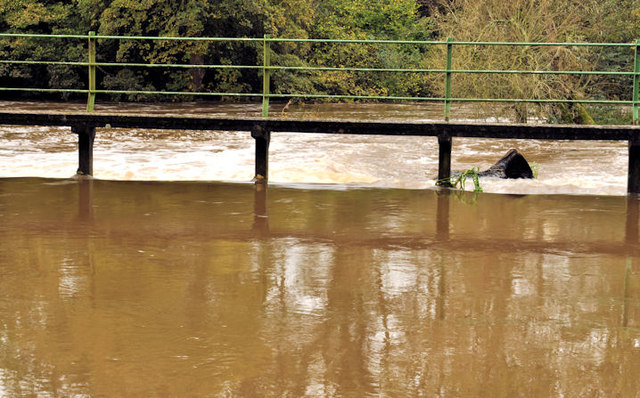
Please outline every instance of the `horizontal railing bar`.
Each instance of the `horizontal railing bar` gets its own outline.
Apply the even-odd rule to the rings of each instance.
[[[261,92],[260,94],[254,93],[236,93],[214,92],[190,92],[168,91],[144,91],[122,90],[94,90],[91,92],[98,94],[129,94],[152,95],[179,95],[202,96],[227,96],[250,97],[262,97],[263,95]]]
[[[629,105],[635,103],[631,100],[593,100],[589,99],[581,100],[557,99],[515,99],[509,98],[505,99],[487,98],[458,98],[452,97],[447,99],[453,102],[487,102],[522,103],[583,103],[602,104]],[[341,99],[365,99],[388,100],[426,101],[445,101],[445,97],[414,97],[396,96],[354,95],[336,95],[314,94],[294,94],[286,93],[280,94],[272,93],[267,95],[269,98],[296,98]]]
[[[513,74],[568,75],[609,75],[632,76],[638,74],[634,72],[596,71],[558,71],[544,70],[540,71],[528,70],[486,70],[454,69],[450,70],[442,69],[416,69],[394,68],[369,68],[347,67],[315,67],[293,66],[267,66],[266,69],[273,70],[330,71],[350,71],[373,72],[386,72],[429,73],[448,73],[471,74]]]
[[[113,40],[150,40],[173,41],[197,41],[220,42],[256,42],[260,43],[264,42],[264,38],[241,38],[219,37],[187,37],[165,36],[128,36],[106,35],[96,35],[92,37],[96,39]]]
[[[272,98],[347,99],[367,99],[401,101],[427,101],[442,102],[446,99],[442,97],[418,97],[396,96],[354,95],[307,94],[275,93],[265,95]],[[449,98],[450,101],[455,102],[516,103],[578,103],[599,104],[622,105],[631,105],[635,102],[631,100],[593,100],[589,99],[579,100],[557,99],[520,99],[508,98],[504,99],[492,98],[455,98]],[[91,93],[102,94],[150,95],[160,95],[177,96],[181,95],[192,96],[224,96],[247,97],[262,97],[266,94],[258,93],[238,93],[216,92],[191,92],[169,91],[146,91],[124,90],[92,90]],[[34,88],[14,88],[0,87],[0,91],[50,92],[69,93],[89,93],[91,90],[83,89],[56,89]]]
[[[37,60],[0,60],[0,64],[16,64],[39,65],[56,65],[79,66],[88,66],[93,64],[85,61],[59,61]]]
[[[456,45],[472,46],[476,45],[497,46],[540,46],[545,47],[550,46],[573,47],[635,47],[635,43],[597,43],[575,42],[503,42],[475,41],[452,41],[451,44]]]
[[[366,99],[387,100],[432,101],[444,101],[444,97],[416,97],[371,95],[341,95],[319,94],[297,94],[285,93],[281,94],[271,93],[266,95],[267,97],[274,98],[302,98],[335,99]]]
[[[213,65],[173,64],[116,63],[110,62],[100,62],[92,63],[84,61],[79,62],[73,61],[24,60],[0,60],[0,64],[55,65],[82,66],[123,67],[147,67],[156,68],[161,67],[194,69],[192,68],[209,69],[254,69],[283,70],[306,71],[343,71],[366,72],[391,72],[414,73],[448,73],[446,72],[461,74],[521,74],[544,75],[599,75],[632,76],[638,74],[634,72],[617,71],[559,71],[543,70],[539,71],[527,70],[487,70],[453,69],[449,71],[445,69],[421,69],[399,68],[374,68],[340,67],[273,66],[233,65],[225,65],[217,64]]]
[[[0,64],[32,64],[55,65],[82,66],[122,67],[156,67],[179,68],[192,68],[215,69],[263,69],[263,66],[241,65],[204,65],[182,64],[150,64],[138,63],[98,62],[92,63],[84,61],[59,61],[37,60],[0,60]]]
[[[273,42],[288,42],[331,43],[355,43],[364,44],[368,43],[377,44],[417,44],[440,45],[452,44],[455,45],[466,45],[506,46],[510,45],[517,46],[560,46],[567,47],[576,46],[599,47],[634,47],[636,43],[595,43],[573,42],[493,42],[485,41],[481,42],[469,41],[424,41],[418,40],[414,41],[406,40],[379,40],[357,39],[300,39],[278,38],[270,38],[266,41]]]
[[[220,64],[212,65],[174,64],[154,64],[132,63],[119,63],[99,62],[91,64],[96,66],[111,67],[156,67],[179,68],[186,68],[209,69],[263,69],[263,66],[243,65],[222,65]]]
[[[235,42],[263,42],[264,38],[242,38],[220,37],[187,37],[165,36],[128,36],[106,35],[94,35],[91,39],[111,39],[116,40],[120,39],[127,40],[168,40],[172,41],[176,40],[193,41],[207,41],[220,42],[224,41]],[[0,33],[0,37],[36,38],[64,38],[87,39],[88,35],[64,34],[59,35],[49,34],[10,33]]]
[[[558,99],[493,99],[471,98],[450,98],[450,101],[455,102],[493,102],[498,103],[502,102],[507,103],[559,103],[557,104],[565,103],[588,104],[600,104],[623,105],[631,105],[635,102],[631,100],[594,100],[588,99],[580,100]]]
[[[40,92],[63,93],[86,93],[84,94],[91,92],[87,89],[65,89],[59,88],[55,89],[39,88],[28,88],[0,87],[0,91],[15,91],[36,92]]]
[[[432,41],[418,40],[414,41],[408,40],[383,40],[361,39],[317,39],[313,38],[305,39],[283,38],[270,38],[266,41],[273,42],[280,42],[303,43],[341,43],[364,44],[370,43],[373,44],[416,44],[439,45],[446,44],[446,41]]]
[[[83,39],[87,39],[88,35],[68,34],[40,34],[18,33],[0,33],[0,37],[6,37],[29,38],[64,38]]]
[[[201,41],[224,42],[222,41],[235,42],[254,42],[261,43],[265,41],[270,42],[335,43],[407,44],[447,45],[446,44],[469,46],[475,46],[479,45],[490,46],[555,46],[572,47],[576,46],[581,47],[634,47],[636,43],[597,43],[575,42],[502,42],[480,41],[453,41],[449,42],[445,41],[429,40],[382,40],[360,39],[321,39],[313,38],[305,39],[283,38],[250,38],[246,37],[242,38],[222,37],[188,37],[166,36],[130,36],[108,35],[95,35],[91,37],[95,39],[114,40],[140,40]],[[88,35],[68,34],[40,34],[18,33],[0,33],[0,37],[52,38],[63,38],[86,39]]]
[[[637,74],[633,72],[617,71],[563,71],[543,70],[539,71],[531,70],[454,70],[449,71],[450,73],[481,74],[524,74],[547,75],[608,75],[631,76]]]
[[[145,91],[123,90],[99,90],[77,89],[57,89],[35,88],[28,88],[0,87],[0,91],[14,91],[37,92],[82,93],[111,94],[122,94],[155,95],[171,95],[212,96],[233,96],[256,97],[261,97],[263,94],[247,93],[201,92],[183,92],[161,91]]]

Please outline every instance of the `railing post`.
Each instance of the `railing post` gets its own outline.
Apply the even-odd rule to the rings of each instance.
[[[266,34],[265,33],[263,41],[263,85],[262,108],[262,116],[267,118],[269,109],[270,80],[270,71],[268,68],[270,65],[270,50],[269,43],[270,35]]]
[[[95,103],[96,77],[96,68],[95,64],[96,60],[96,41],[94,37],[96,32],[90,31],[88,35],[88,58],[89,62],[88,71],[88,89],[89,91],[86,111],[91,113],[94,109]]]
[[[629,158],[628,165],[628,179],[627,192],[636,194],[640,193],[640,137],[634,136],[629,139],[628,147],[629,149],[628,154]],[[638,49],[640,44],[640,40],[636,40],[635,44],[634,59],[633,97],[633,124],[636,125],[639,123],[639,102],[640,80],[640,58],[638,53]]]
[[[453,39],[448,36],[447,41],[446,57],[445,82],[445,87],[444,98],[445,96],[444,105],[444,115],[445,121],[449,121],[450,106],[451,90],[451,79],[452,61]]]
[[[636,40],[635,44],[634,59],[634,65],[633,88],[633,99],[632,97],[633,105],[633,124],[639,124],[639,101],[640,67],[640,58],[638,52],[638,48],[640,44],[640,40]]]

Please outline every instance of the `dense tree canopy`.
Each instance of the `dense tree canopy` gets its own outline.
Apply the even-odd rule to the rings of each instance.
[[[414,0],[225,0],[219,1],[197,0],[75,0],[69,3],[50,0],[0,0],[0,32],[57,33],[85,34],[91,29],[102,35],[208,37],[261,37],[265,34],[282,38],[393,39],[411,39],[429,37],[430,31]],[[100,40],[97,61],[108,62],[243,65],[259,65],[262,61],[261,45],[254,44],[187,41],[119,40]],[[100,68],[99,86],[108,89],[229,92],[260,92],[260,70],[245,69],[112,68]],[[418,63],[422,54],[418,49],[390,48],[356,45],[332,45],[325,43],[277,43],[272,46],[272,63],[276,65],[308,66],[338,66],[367,67],[401,65],[408,60]],[[386,75],[377,76],[347,72],[306,72],[278,71],[272,76],[274,92],[353,94],[387,94],[394,89],[396,94],[419,93],[425,89],[415,82]],[[1,55],[15,59],[84,61],[86,57],[85,43],[81,40],[70,40],[62,46],[44,40],[22,38],[2,41]],[[38,67],[34,66],[11,67],[3,65],[0,74],[7,78],[8,86],[30,84],[58,88],[82,87],[86,76],[82,68],[63,66]]]

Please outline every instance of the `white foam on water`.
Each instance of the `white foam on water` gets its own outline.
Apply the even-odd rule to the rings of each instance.
[[[438,146],[435,137],[362,136],[284,133],[273,134],[269,154],[269,178],[271,182],[286,184],[329,184],[370,187],[424,189],[434,187],[438,164]],[[175,180],[248,182],[254,177],[254,141],[247,132],[117,129],[97,129],[94,151],[94,176],[101,179],[114,180],[144,180],[167,181]],[[584,194],[625,195],[627,179],[627,142],[465,139],[453,140],[452,171],[462,171],[473,168],[480,170],[488,168],[512,148],[516,148],[538,169],[539,178],[535,180],[504,180],[488,178],[480,179],[484,192],[517,194]],[[67,127],[38,127],[0,126],[0,177],[28,177],[69,178],[78,167],[77,138]],[[225,113],[246,112],[248,108],[227,106],[223,109]],[[149,108],[160,115],[167,106]],[[404,114],[410,110],[405,106],[398,108]],[[474,188],[470,180],[466,185],[467,191]],[[205,110],[193,109],[196,114]]]
[[[112,145],[105,149],[94,151],[94,176],[97,178],[115,180],[212,180],[237,181],[250,180],[253,176],[253,148],[249,140],[244,147],[225,147],[223,143],[218,142],[195,145],[190,142],[183,142],[184,146],[180,148],[170,148],[178,142],[164,140],[162,144],[163,148],[155,150],[147,145],[137,150],[130,147],[118,148]]]

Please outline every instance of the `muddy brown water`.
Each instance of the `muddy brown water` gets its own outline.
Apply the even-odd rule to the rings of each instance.
[[[536,181],[483,181],[484,194],[436,191],[430,178],[437,173],[437,144],[434,140],[409,137],[358,137],[284,134],[274,135],[271,148],[271,184],[266,192],[249,183],[253,169],[253,142],[246,133],[98,129],[93,181],[68,180],[77,167],[76,138],[65,128],[0,126],[0,397],[103,397],[158,396],[231,397],[428,397],[489,396],[638,397],[640,366],[640,245],[637,234],[640,198],[626,193],[626,147],[624,143],[502,140],[454,140],[453,168],[487,167],[513,146],[540,168]],[[441,120],[441,107],[394,104],[329,104],[292,107],[284,117]],[[99,111],[259,116],[259,106],[238,104],[98,105]],[[0,103],[0,108],[26,110],[82,109],[83,104]],[[463,120],[482,120],[476,111],[460,108],[454,113]]]
[[[640,365],[640,245],[638,241],[638,198],[616,196],[504,195],[373,188],[269,187],[268,192],[255,190],[254,185],[193,182],[74,181],[32,178],[0,178],[0,396],[219,396],[248,397],[315,396],[342,397],[385,396],[638,396]]]

